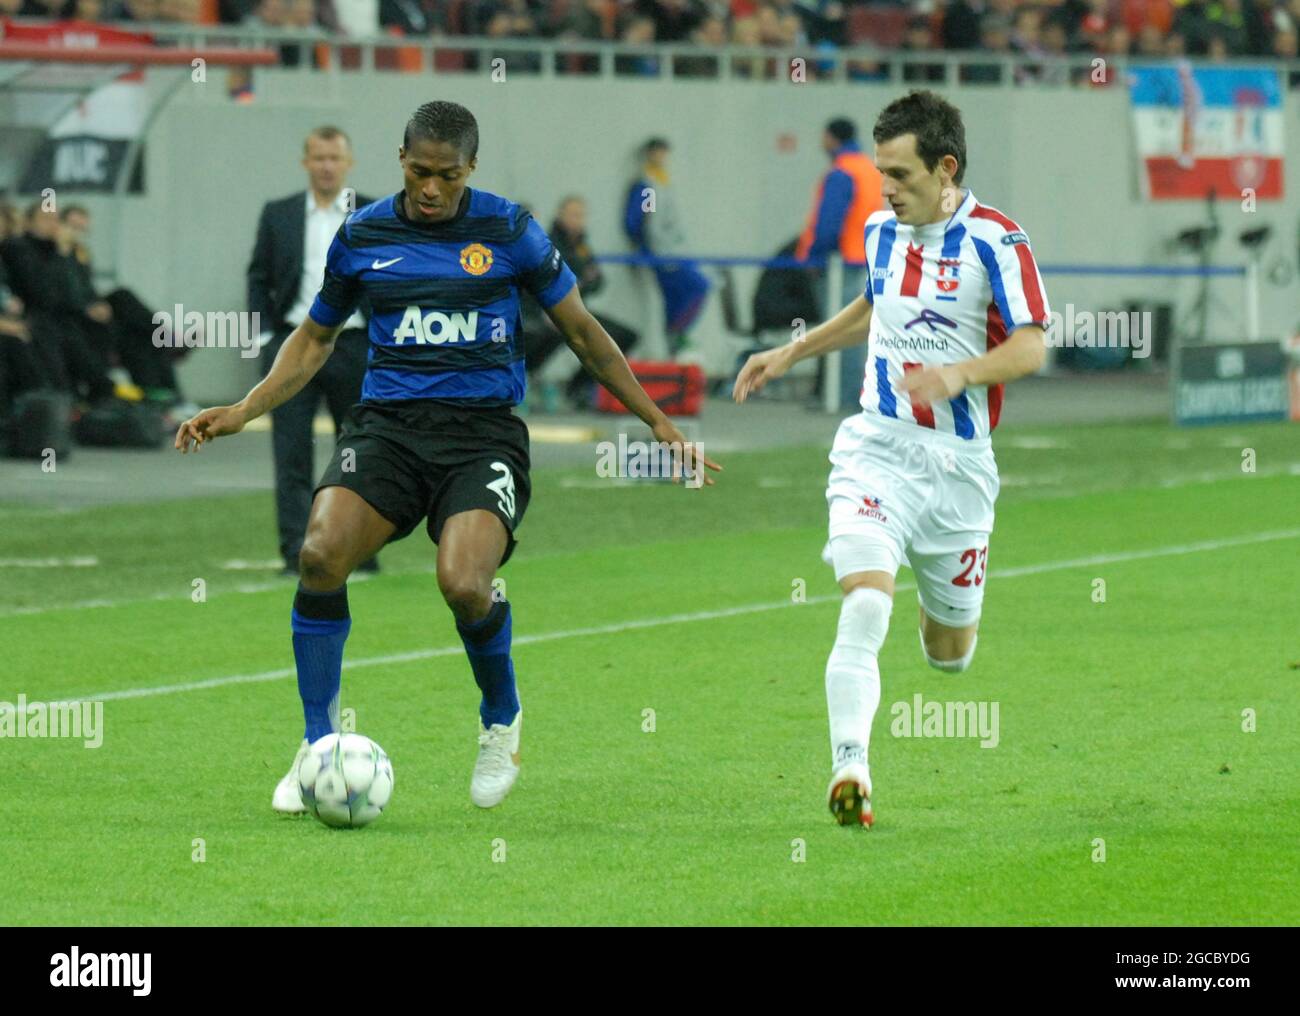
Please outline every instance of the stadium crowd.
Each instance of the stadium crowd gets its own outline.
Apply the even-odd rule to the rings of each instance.
[[[43,18],[76,18],[89,21],[192,24],[209,21],[277,29],[309,30],[314,28],[355,37],[389,34],[411,37],[470,35],[506,39],[619,40],[631,43],[689,43],[716,48],[728,45],[834,48],[864,42],[916,50],[988,51],[1025,54],[1032,57],[1068,54],[1132,54],[1146,56],[1202,56],[1214,59],[1242,56],[1296,58],[1300,0],[892,0],[530,0],[120,0],[0,0],[0,15]]]

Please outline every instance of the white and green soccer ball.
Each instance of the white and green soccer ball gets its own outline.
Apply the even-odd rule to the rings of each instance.
[[[331,733],[312,743],[299,768],[299,781],[302,800],[310,812],[322,822],[333,827],[363,827],[378,818],[391,798],[394,782],[392,763],[381,747],[365,736],[354,733]]]

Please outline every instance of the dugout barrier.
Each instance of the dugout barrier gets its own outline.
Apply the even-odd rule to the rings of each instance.
[[[1062,328],[1068,330],[1077,316],[1064,305],[1073,305],[1069,291],[1049,284],[1048,279],[1085,276],[1095,278],[1124,279],[1191,279],[1208,285],[1214,279],[1230,279],[1240,283],[1235,306],[1243,329],[1238,334],[1222,337],[1223,342],[1257,342],[1264,338],[1259,331],[1259,288],[1258,269],[1254,262],[1243,265],[1146,265],[1041,263],[1037,266],[1046,286],[1052,311],[1063,316]],[[704,268],[725,269],[736,268],[809,270],[816,267],[825,272],[824,300],[820,320],[827,320],[843,309],[843,279],[846,269],[864,269],[864,263],[846,263],[835,255],[816,265],[791,257],[766,258],[683,254],[670,257],[661,257],[647,254],[605,255],[598,260],[603,264],[620,265],[636,268],[670,267],[689,263]],[[1167,355],[1172,375],[1177,376],[1180,351],[1186,345],[1205,345],[1207,338],[1195,332],[1186,317],[1170,322]],[[840,385],[828,383],[822,385],[822,407],[828,412],[837,412],[845,407]],[[827,378],[840,378],[841,351],[826,354]],[[1089,313],[1120,313],[1119,308],[1085,309]],[[1049,350],[1048,370],[1054,360]],[[806,322],[810,330],[817,322]],[[778,336],[773,341],[788,341]],[[847,379],[856,384],[859,378]]]

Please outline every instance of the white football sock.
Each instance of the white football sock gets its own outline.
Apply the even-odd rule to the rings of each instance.
[[[826,689],[829,715],[833,768],[855,759],[857,745],[861,747],[861,761],[865,764],[872,722],[880,700],[880,679],[877,656],[886,634],[892,609],[892,597],[880,590],[858,587],[848,594],[842,602],[837,637],[826,667]]]

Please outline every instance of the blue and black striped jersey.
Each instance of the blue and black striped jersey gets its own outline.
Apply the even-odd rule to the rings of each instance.
[[[396,194],[354,211],[341,226],[328,252],[323,284],[308,314],[317,323],[330,328],[346,320],[364,294],[370,304],[368,365],[362,391],[362,402],[421,399],[486,406],[516,405],[524,399],[526,384],[519,287],[526,289],[547,309],[565,297],[577,280],[541,227],[519,205],[495,194],[466,187],[457,216],[442,223],[414,223],[403,214]]]

